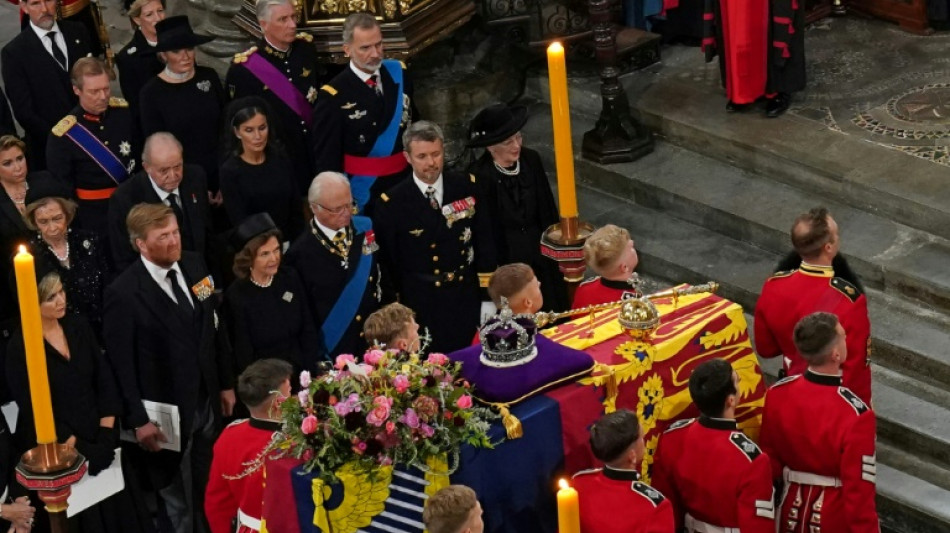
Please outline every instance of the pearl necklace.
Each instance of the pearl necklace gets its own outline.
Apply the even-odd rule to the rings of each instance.
[[[23,186],[23,190],[21,194],[14,195],[8,192],[9,196],[15,205],[25,205],[25,198],[27,193],[29,189],[29,185],[24,180]]]
[[[191,78],[195,73],[194,69],[184,73],[176,73],[171,70],[166,66],[163,72],[163,74],[172,79],[180,81],[185,81]]]
[[[248,276],[251,282],[258,287],[262,288],[266,288],[270,287],[273,281],[274,276],[268,276],[267,281],[261,283],[254,280],[253,276]]]
[[[504,167],[493,161],[495,168],[501,173],[508,176],[517,176],[520,172],[520,160],[516,160],[515,164],[514,169],[510,170]]]
[[[65,254],[62,256],[58,255],[52,246],[51,247],[48,243],[47,246],[56,259],[61,263],[67,263],[69,258],[70,253],[70,249],[68,240],[66,241]]]

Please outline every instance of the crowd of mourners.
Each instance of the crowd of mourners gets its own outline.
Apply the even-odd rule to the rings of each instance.
[[[466,170],[445,167],[443,130],[418,114],[410,71],[403,62],[385,58],[382,30],[372,14],[351,13],[343,24],[342,41],[349,63],[337,67],[318,58],[311,36],[297,31],[292,0],[257,0],[262,36],[256,46],[235,56],[223,82],[213,69],[195,64],[195,48],[212,39],[194,32],[186,16],[165,17],[162,0],[137,0],[128,7],[135,35],[115,56],[122,99],[111,93],[110,67],[97,57],[101,46],[83,17],[57,18],[56,0],[21,0],[23,30],[0,53],[5,93],[0,92],[0,283],[2,402],[19,407],[14,427],[0,427],[0,481],[6,489],[0,513],[12,531],[49,531],[48,515],[38,500],[13,481],[13,465],[37,441],[11,260],[21,245],[34,256],[57,439],[81,451],[93,476],[120,462],[126,488],[68,520],[71,532],[223,532],[260,530],[260,477],[234,479],[279,428],[279,403],[302,370],[319,374],[337,354],[361,354],[371,345],[448,353],[470,346],[483,317],[506,304],[516,313],[569,309],[636,295],[636,252],[628,231],[608,224],[585,245],[585,258],[597,277],[581,285],[572,303],[556,264],[539,253],[542,231],[558,221],[557,207],[539,154],[522,145],[527,107],[495,103],[479,111],[470,122],[467,147],[482,152]],[[605,469],[578,476],[584,531],[666,531],[617,527],[623,518],[587,508],[632,495],[653,507],[663,524],[699,531],[748,531],[745,521],[719,514],[732,496],[754,523],[775,522],[771,478],[785,476],[801,523],[819,514],[824,531],[859,531],[858,507],[873,514],[873,415],[867,407],[870,380],[863,354],[868,333],[860,282],[836,268],[838,230],[827,211],[815,210],[796,221],[787,272],[778,273],[765,284],[775,306],[757,309],[756,340],[762,356],[784,355],[791,378],[781,391],[829,384],[826,400],[809,390],[810,401],[845,402],[832,423],[847,438],[861,441],[845,451],[849,470],[856,459],[857,478],[833,465],[838,442],[802,465],[782,454],[788,431],[808,425],[791,419],[762,429],[761,450],[730,423],[738,392],[734,373],[723,361],[695,371],[689,388],[703,416],[664,435],[655,463],[656,490],[642,483],[635,471],[644,449],[635,415],[623,411],[609,415],[591,429],[591,447]],[[699,490],[679,478],[708,468],[686,462],[694,432],[726,430],[716,467],[742,469],[756,469],[752,492]],[[455,487],[426,513],[432,531],[481,531],[480,508],[472,493]],[[180,416],[181,451],[166,451],[168,436],[142,401],[176,405]],[[861,460],[871,500],[850,497],[861,480]],[[814,307],[790,304],[801,299],[814,279]],[[828,509],[847,508],[840,529]],[[609,487],[615,496],[582,497]],[[864,322],[848,314],[863,304]]]

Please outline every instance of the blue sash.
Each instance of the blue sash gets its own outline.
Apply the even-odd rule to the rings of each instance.
[[[353,273],[324,322],[321,329],[328,354],[332,354],[343,335],[350,325],[358,310],[365,292],[373,261],[371,257],[361,253]],[[364,233],[372,228],[372,222],[368,217],[358,216],[352,216],[355,234]]]
[[[128,172],[121,160],[93,134],[81,124],[77,122],[65,132],[65,135],[77,145],[81,149],[108,175],[119,185],[128,178]]]
[[[398,60],[384,60],[382,66],[386,69],[397,85],[396,94],[396,105],[390,122],[385,129],[377,138],[367,157],[383,157],[391,155],[397,139],[403,112],[403,85],[402,66]],[[350,177],[351,193],[361,213],[370,199],[370,189],[377,177],[371,176],[356,175]]]

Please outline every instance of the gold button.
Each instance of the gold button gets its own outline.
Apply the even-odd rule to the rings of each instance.
[[[106,141],[105,140],[104,145],[108,146],[109,145],[109,141]]]
[[[432,259],[434,262],[437,262],[439,258],[437,257],[439,256],[433,256]]]
[[[441,286],[441,282],[437,281],[436,280],[435,285],[436,287],[440,287]]]
[[[361,321],[361,317],[360,315],[356,315],[355,319],[357,320],[355,321]]]
[[[440,274],[440,270],[439,269],[435,269],[433,273],[437,275]]]
[[[435,243],[431,243],[433,244],[430,244],[430,248],[433,249],[437,248]]]
[[[104,130],[105,129],[103,125],[102,127],[101,124],[99,128],[100,130]]]
[[[464,277],[463,276],[459,276],[459,281],[463,281],[464,279]]]

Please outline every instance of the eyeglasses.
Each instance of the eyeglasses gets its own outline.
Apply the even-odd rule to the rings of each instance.
[[[317,207],[329,213],[334,215],[338,215],[342,214],[348,210],[355,212],[357,205],[355,201],[351,201],[350,203],[340,206],[333,208],[329,208],[318,203],[314,202]]]

